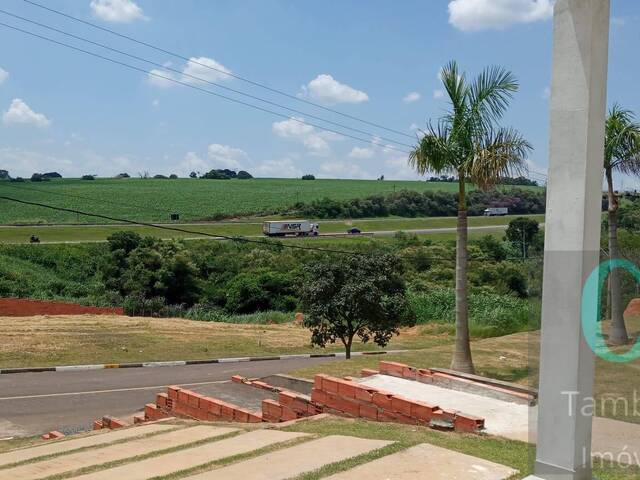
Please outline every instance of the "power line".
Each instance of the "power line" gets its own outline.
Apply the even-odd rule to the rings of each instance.
[[[275,243],[264,240],[255,240],[241,236],[231,236],[198,231],[164,225],[160,225],[115,217],[73,209],[54,206],[37,202],[32,202],[11,197],[5,196],[0,196],[1,199],[17,203],[45,208],[57,211],[99,218],[116,222],[184,233],[218,239],[228,240],[240,243],[251,243],[266,246],[273,246],[277,248],[287,248],[300,250],[317,251],[319,252],[363,256],[369,253],[332,249],[317,247],[310,247],[298,245],[279,243]]]
[[[298,114],[358,133],[375,137],[373,133],[336,122],[299,110],[235,89],[179,70],[115,48],[109,46],[65,31],[15,14],[2,9],[0,9],[1,13],[75,39],[94,45],[112,52],[120,54],[139,61],[144,62],[158,68],[173,72],[200,82],[206,83],[231,92]],[[413,145],[397,141],[386,137],[378,136],[381,140],[413,149]]]
[[[148,75],[178,84],[217,97],[283,118],[292,120],[301,124],[310,126],[345,137],[369,144],[378,145],[374,141],[348,134],[313,123],[304,121],[272,110],[208,90],[189,83],[185,82],[166,76],[111,58],[84,49],[17,27],[0,22],[0,26],[2,26],[49,42],[73,50],[137,71],[144,73]],[[388,145],[384,147],[407,154],[411,152]]]
[[[286,97],[333,113],[368,125],[394,133],[403,136],[414,139],[412,135],[351,115],[342,112],[296,96],[261,83],[219,68],[197,61],[185,56],[162,48],[127,35],[121,34],[115,31],[81,19],[30,0],[22,0],[31,5],[48,11],[64,17],[133,42],[174,57],[179,58],[189,63],[200,66],[237,79],[252,85]]]

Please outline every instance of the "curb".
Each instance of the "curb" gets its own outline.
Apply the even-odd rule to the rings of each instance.
[[[43,367],[9,368],[0,369],[0,374],[36,373],[47,372],[66,372],[96,370],[127,368],[152,368],[194,365],[248,362],[283,360],[317,358],[345,358],[345,353],[341,352],[337,353],[303,354],[296,354],[276,356],[234,357],[213,359],[195,360],[170,361],[128,363],[95,364],[91,365],[74,365]],[[407,352],[409,350],[388,350],[390,351],[370,352],[352,352],[352,357],[372,355],[378,355]]]

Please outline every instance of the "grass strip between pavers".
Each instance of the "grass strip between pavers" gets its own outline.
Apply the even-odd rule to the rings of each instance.
[[[157,435],[171,433],[186,427],[182,425],[176,425],[176,428],[159,431],[128,438],[111,442],[68,450],[29,459],[22,461],[0,466],[0,475],[2,470],[12,468],[24,465],[49,460],[58,457],[94,449],[99,449],[131,441],[154,437]],[[75,436],[70,436],[63,439],[55,441],[62,443],[66,440],[73,440]],[[34,446],[41,446],[41,444],[30,445],[14,450],[21,450],[30,448]],[[7,451],[1,453],[8,453],[12,450]],[[129,428],[136,428],[135,425]],[[105,433],[101,435],[109,435]]]
[[[323,436],[334,435],[343,435],[363,438],[393,441],[398,443],[364,455],[326,466],[319,470],[297,477],[304,480],[315,480],[375,459],[373,455],[380,457],[390,453],[392,447],[402,450],[420,443],[426,443],[493,462],[516,469],[519,473],[507,480],[520,480],[533,473],[532,466],[534,446],[524,442],[510,440],[500,437],[477,434],[468,434],[452,432],[442,432],[424,427],[390,423],[372,422],[364,420],[330,418],[313,422],[299,422],[282,430],[307,433]],[[594,476],[600,480],[637,480],[640,476],[640,466],[630,466],[619,464],[611,464],[603,468],[598,460],[594,460]]]
[[[166,454],[173,453],[178,451],[196,447],[209,443],[215,442],[236,436],[246,431],[240,429],[239,430],[222,435],[209,438],[152,452],[145,454],[105,463],[94,465],[63,473],[45,477],[41,480],[59,480],[104,470],[127,464],[133,463]]]
[[[316,435],[310,435],[307,437],[298,438],[287,441],[281,442],[248,452],[227,457],[210,462],[202,465],[176,472],[163,476],[157,476],[148,480],[174,480],[214,470],[236,463],[247,460],[276,451],[302,444],[318,438]]]

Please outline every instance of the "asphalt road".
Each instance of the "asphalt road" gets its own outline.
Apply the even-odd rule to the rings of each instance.
[[[333,361],[327,357],[326,358],[296,359],[168,367],[94,370],[89,371],[32,373],[0,375],[0,440],[4,438],[40,434],[54,429],[69,433],[89,429],[92,421],[107,414],[119,417],[128,417],[140,411],[146,403],[154,401],[156,394],[166,390],[167,385],[179,385],[205,393],[223,387],[221,382],[228,382],[232,375],[239,374],[248,377],[261,377],[277,373],[283,373],[316,363]]]

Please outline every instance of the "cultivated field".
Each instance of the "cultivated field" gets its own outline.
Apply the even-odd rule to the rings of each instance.
[[[297,179],[208,180],[194,179],[163,180],[159,179],[99,179],[92,181],[73,179],[64,179],[38,183],[27,182],[21,183],[0,182],[0,194],[24,200],[49,204],[59,207],[77,209],[139,221],[168,221],[170,212],[180,213],[181,220],[210,220],[219,215],[236,215],[241,216],[279,210],[293,205],[298,201],[306,203],[327,197],[337,201],[388,193],[404,189],[418,191],[436,190],[455,191],[458,187],[453,183],[409,181],[342,180],[325,180],[305,181]],[[2,201],[3,206],[0,210],[0,224],[35,223],[104,223],[102,220],[49,210],[39,207],[7,203]]]

